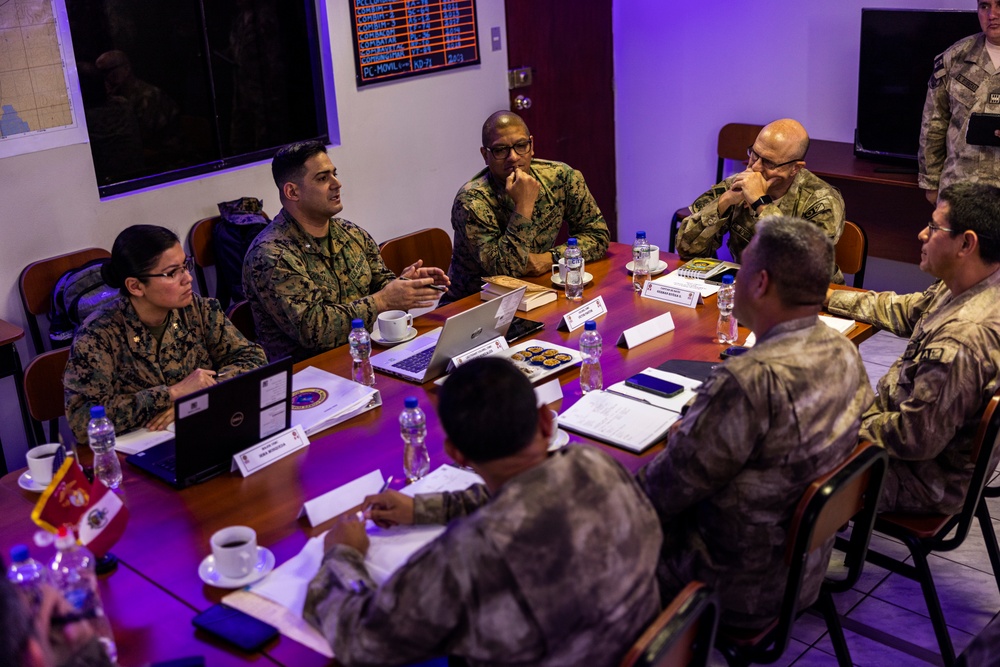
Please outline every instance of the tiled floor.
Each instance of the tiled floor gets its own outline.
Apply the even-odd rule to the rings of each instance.
[[[853,590],[836,597],[836,604],[845,618],[845,634],[854,664],[862,666],[919,666],[942,664],[937,643],[920,588],[916,582],[866,563],[861,579]],[[930,566],[956,652],[961,652],[973,637],[1000,613],[1000,595],[977,522],[972,528],[962,547],[954,551],[930,557]],[[793,638],[783,657],[776,665],[801,667],[836,666],[837,662],[822,618],[807,614],[800,618],[793,630]],[[860,349],[873,386],[903,351],[907,342],[883,331],[862,344]],[[872,540],[872,548],[894,555],[908,555],[906,548],[900,543],[875,535]],[[994,499],[990,505],[995,530],[1000,531],[1000,499]],[[727,663],[716,650],[709,664],[721,667]],[[858,628],[864,635],[853,632],[850,627]]]

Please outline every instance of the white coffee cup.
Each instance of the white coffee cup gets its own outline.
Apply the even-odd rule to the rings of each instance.
[[[26,457],[27,465],[33,481],[42,486],[46,486],[51,482],[53,475],[53,466],[55,454],[61,446],[57,443],[40,445],[28,450]]]
[[[559,282],[565,283],[566,277],[566,268],[565,259],[563,258],[556,263],[552,264],[552,271],[553,280],[558,273],[559,278]]]
[[[660,249],[658,245],[649,244],[649,259],[650,269],[655,268],[659,264],[660,260]]]
[[[218,573],[228,578],[237,579],[244,577],[250,574],[254,568],[258,559],[257,554],[257,537],[255,532],[252,528],[245,526],[232,526],[222,529],[213,534],[210,540],[211,547],[215,562],[215,568]]]
[[[378,315],[379,330],[382,337],[388,341],[399,341],[406,337],[413,322],[413,317],[408,312],[400,310],[389,310]]]

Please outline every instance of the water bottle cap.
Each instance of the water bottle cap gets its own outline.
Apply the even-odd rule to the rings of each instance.
[[[574,237],[567,239],[567,245],[570,246],[577,246],[577,239]]]
[[[27,546],[23,544],[14,545],[10,550],[10,556],[12,563],[17,563],[25,561],[29,558],[29,550]]]
[[[364,328],[364,321],[359,318],[355,319],[352,319],[351,325],[352,329]]]
[[[101,419],[106,417],[105,407],[99,405],[91,407],[90,411],[90,415],[91,419]]]
[[[645,239],[646,237],[646,232],[641,230],[636,232],[636,238],[640,238]]]
[[[404,399],[404,406],[407,408],[416,408],[418,405],[418,401],[417,397],[410,396]]]
[[[730,275],[726,275],[722,277],[722,281],[723,285],[730,285],[734,283],[734,276]]]
[[[585,331],[597,331],[597,325],[596,321],[592,320],[587,320],[585,323]]]

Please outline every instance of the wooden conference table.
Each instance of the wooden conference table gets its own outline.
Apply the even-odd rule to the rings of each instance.
[[[435,411],[436,385],[417,385],[377,374],[377,383],[384,405],[313,437],[310,446],[245,479],[228,473],[196,486],[178,491],[132,467],[126,465],[123,486],[131,516],[125,535],[113,550],[121,562],[117,572],[102,580],[102,592],[115,630],[123,665],[128,666],[204,653],[207,665],[254,662],[302,667],[326,664],[330,661],[284,636],[267,645],[263,654],[247,655],[194,631],[189,619],[220,600],[228,591],[204,585],[196,574],[200,561],[210,553],[209,536],[226,525],[245,524],[257,530],[259,544],[272,549],[279,565],[298,553],[309,538],[328,529],[330,522],[313,528],[297,516],[304,502],[376,469],[395,477],[394,488],[404,480],[398,418],[405,396],[417,396],[427,416],[429,449],[432,470],[448,461],[442,450],[442,430]],[[718,360],[722,346],[713,341],[717,314],[714,295],[694,310],[636,296],[624,264],[632,259],[630,246],[613,242],[606,258],[586,265],[595,282],[584,290],[584,302],[602,295],[609,312],[597,320],[604,342],[602,362],[605,386],[672,358]],[[0,545],[6,552],[13,543],[26,541],[35,530],[28,514],[38,496],[17,487],[18,470],[0,479],[1,514]],[[561,295],[557,301],[527,313],[528,318],[543,321],[546,327],[533,337],[576,348],[583,328],[570,333],[556,331],[561,317],[573,307]],[[623,330],[668,311],[673,315],[675,330],[629,351],[614,345]],[[295,367],[315,366],[349,378],[352,363],[346,345],[313,358]],[[450,315],[479,302],[477,295],[431,312],[415,320],[421,333],[440,325]],[[633,472],[663,448],[661,443],[640,456],[595,442]],[[559,376],[565,394],[561,404],[552,405],[560,411],[580,398],[578,371],[573,367]],[[858,325],[850,335],[858,343],[874,333],[868,325]],[[682,263],[674,256],[664,255],[671,271]],[[574,434],[573,442],[588,441]],[[741,342],[749,332],[741,328]]]

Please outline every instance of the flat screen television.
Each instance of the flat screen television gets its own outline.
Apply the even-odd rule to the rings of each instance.
[[[923,105],[935,57],[961,38],[981,32],[976,11],[949,10],[868,9],[862,9],[857,120],[855,135],[855,155],[875,160],[916,162]]]

